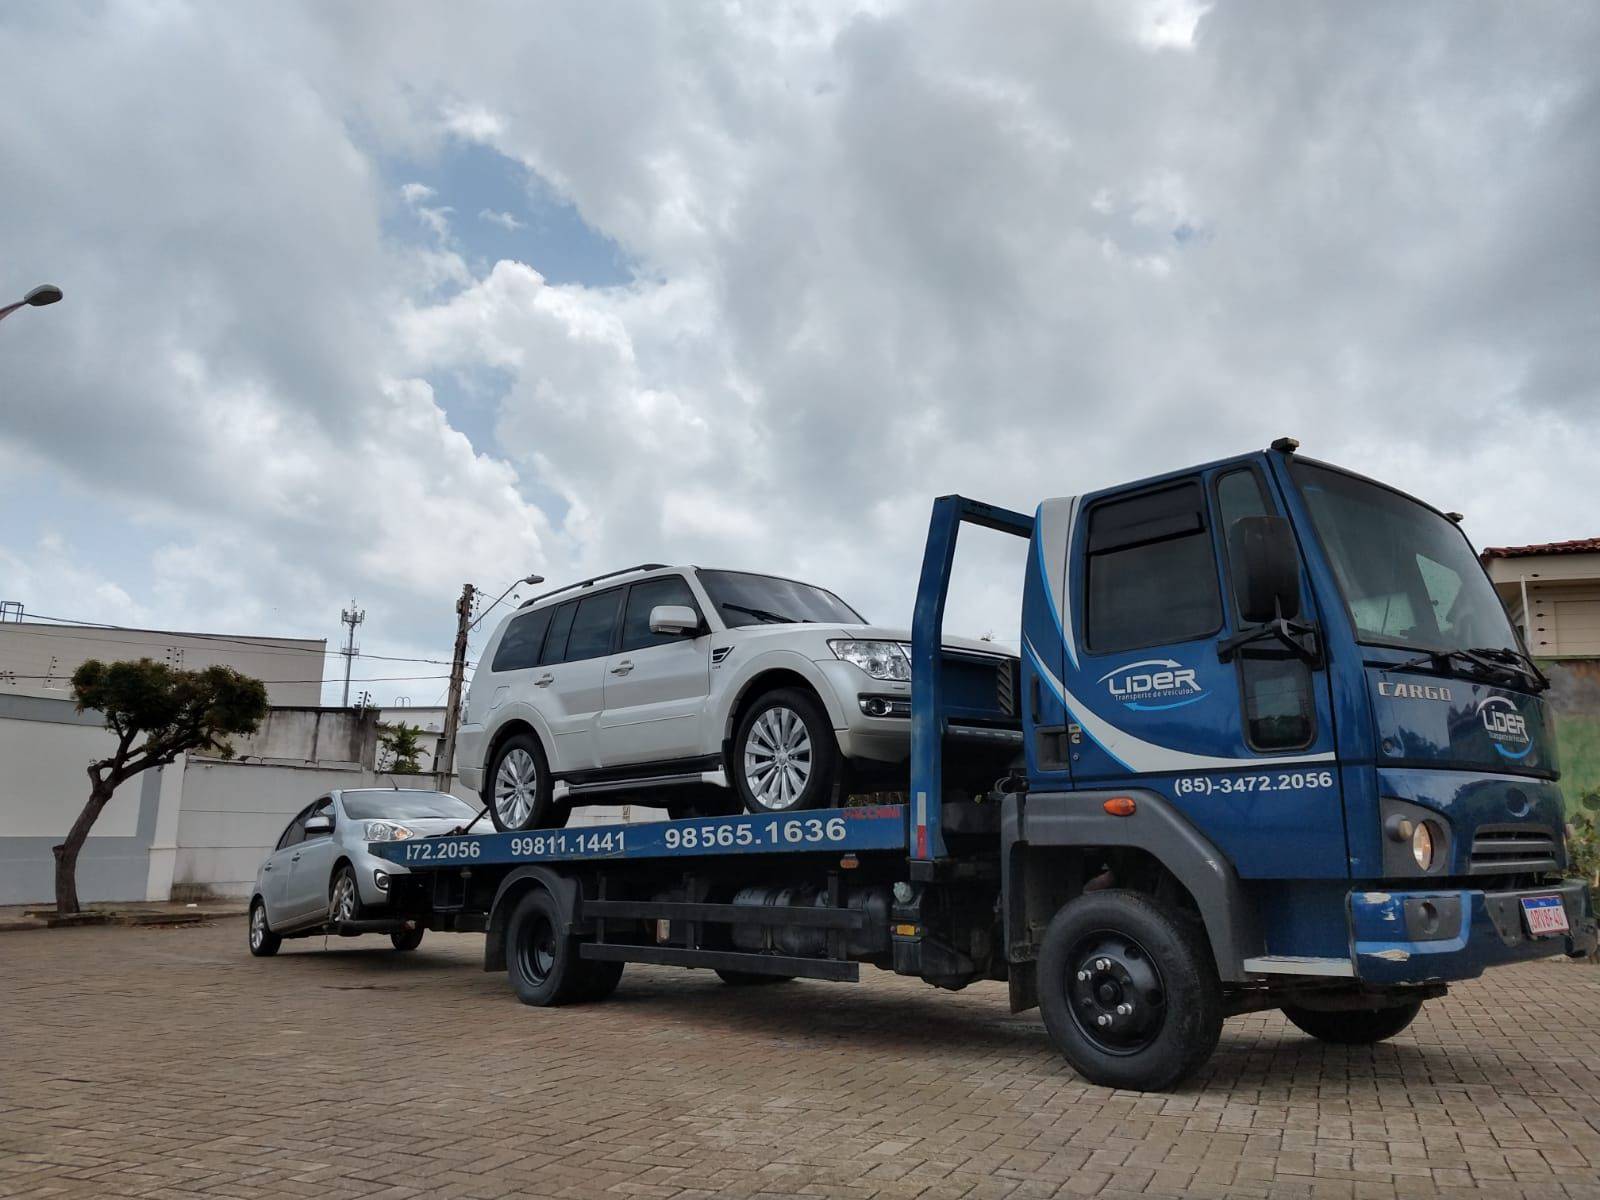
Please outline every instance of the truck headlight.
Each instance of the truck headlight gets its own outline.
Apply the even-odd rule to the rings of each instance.
[[[828,645],[837,658],[854,664],[874,679],[909,682],[911,678],[910,662],[904,648],[900,643],[888,641],[850,640],[829,640]]]
[[[1423,871],[1429,871],[1433,863],[1435,850],[1431,822],[1421,821],[1416,823],[1411,836],[1411,851],[1418,868]]]
[[[407,840],[417,835],[414,831],[400,823],[384,820],[375,820],[366,822],[365,831],[365,840],[369,842],[380,842]]]

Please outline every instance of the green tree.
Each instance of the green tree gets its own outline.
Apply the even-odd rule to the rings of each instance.
[[[418,740],[422,731],[419,727],[409,727],[402,723],[397,725],[385,725],[379,739],[380,744],[391,756],[393,761],[387,769],[388,773],[400,775],[415,775],[421,773],[419,758],[421,750]]]
[[[54,847],[57,912],[64,916],[80,912],[76,883],[77,858],[92,828],[119,785],[147,769],[168,765],[190,750],[211,750],[232,758],[228,736],[255,732],[268,707],[265,684],[227,667],[215,666],[193,671],[177,669],[145,659],[109,663],[87,660],[73,674],[72,682],[78,711],[95,710],[104,715],[106,726],[117,738],[116,751],[86,768],[91,781],[90,797],[62,843]]]

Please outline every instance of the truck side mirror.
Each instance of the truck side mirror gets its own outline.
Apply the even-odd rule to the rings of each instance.
[[[668,635],[696,634],[700,627],[700,620],[694,609],[685,605],[658,605],[651,609],[649,619],[650,630],[654,633]]]
[[[1243,621],[1260,624],[1280,618],[1291,620],[1298,615],[1300,606],[1299,559],[1291,524],[1286,518],[1268,515],[1239,517],[1230,527],[1227,540],[1235,600]]]

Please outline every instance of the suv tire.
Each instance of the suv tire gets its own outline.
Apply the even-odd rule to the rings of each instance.
[[[1414,1000],[1389,1007],[1373,1010],[1321,1011],[1290,1005],[1284,1006],[1283,1011],[1288,1020],[1303,1032],[1321,1041],[1343,1045],[1369,1045],[1393,1037],[1408,1027],[1420,1012],[1422,1001]]]
[[[729,762],[736,789],[745,808],[752,813],[792,812],[831,806],[841,799],[842,760],[830,722],[820,702],[809,692],[796,688],[782,688],[763,694],[747,706],[737,725]]]
[[[508,738],[498,746],[485,776],[481,797],[496,831],[517,832],[530,829],[564,827],[569,810],[557,806],[552,799],[552,783],[546,757],[538,738],[531,733],[521,732]]]

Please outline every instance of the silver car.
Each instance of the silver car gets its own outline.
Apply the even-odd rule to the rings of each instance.
[[[259,868],[249,910],[249,947],[254,956],[274,955],[285,937],[384,930],[359,927],[385,918],[390,877],[406,868],[369,854],[368,843],[446,834],[471,822],[480,810],[450,794],[427,789],[338,789],[318,798],[295,816]],[[413,923],[387,930],[396,950],[410,951],[420,944],[424,930]]]

